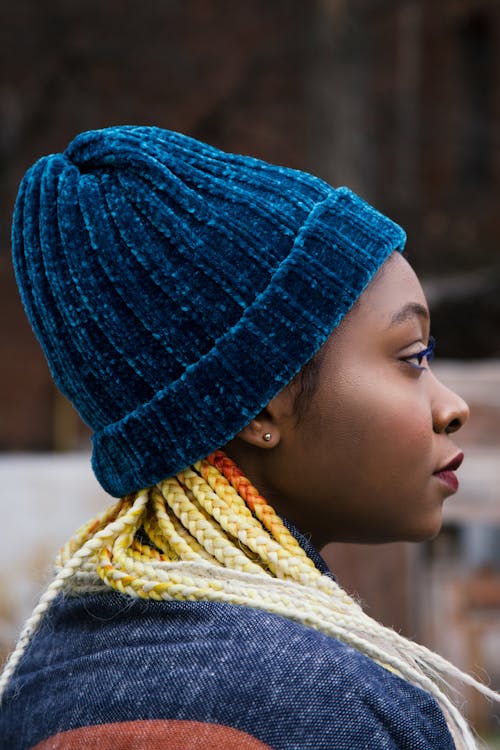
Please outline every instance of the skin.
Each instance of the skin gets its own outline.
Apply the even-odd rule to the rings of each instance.
[[[397,541],[421,541],[434,537],[441,528],[443,503],[455,490],[435,475],[459,453],[453,435],[468,419],[469,409],[464,401],[435,378],[425,357],[420,366],[415,355],[427,347],[429,336],[429,314],[424,294],[414,271],[399,253],[393,253],[319,352],[320,366],[315,390],[299,420],[294,405],[298,387],[297,378],[276,396],[268,405],[225,449],[275,508],[311,538],[318,548],[331,541],[374,543]],[[272,434],[267,443],[262,436]]]

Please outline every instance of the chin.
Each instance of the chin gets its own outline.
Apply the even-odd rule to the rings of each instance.
[[[377,535],[368,540],[364,540],[365,543],[375,543],[375,544],[400,542],[419,543],[430,541],[438,535],[442,526],[442,517],[440,512],[438,516],[430,517],[423,519],[419,519],[419,523],[403,528],[396,528],[389,530],[385,530],[385,533]]]
[[[442,516],[440,514],[438,519],[431,520],[427,523],[409,530],[402,541],[411,542],[423,542],[430,541],[437,537],[442,527]]]

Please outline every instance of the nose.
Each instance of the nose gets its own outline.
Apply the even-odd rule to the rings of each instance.
[[[436,385],[437,389],[433,401],[433,426],[434,432],[449,434],[453,433],[460,429],[468,420],[470,412],[468,405],[460,396],[436,379]]]

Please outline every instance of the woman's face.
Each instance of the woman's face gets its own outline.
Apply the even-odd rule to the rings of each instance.
[[[278,395],[261,416],[262,429],[272,434],[271,445],[258,451],[261,461],[250,460],[249,468],[254,468],[256,484],[278,511],[293,522],[319,546],[329,541],[382,542],[401,540],[414,541],[432,538],[440,530],[443,501],[457,490],[453,471],[439,472],[451,463],[454,469],[460,461],[460,452],[454,441],[454,433],[468,418],[468,408],[464,401],[437,380],[424,357],[420,363],[418,355],[429,345],[429,315],[423,291],[413,270],[400,254],[394,253],[372,281],[353,308],[323,347],[317,386],[308,407],[297,423],[293,408],[294,383]]]

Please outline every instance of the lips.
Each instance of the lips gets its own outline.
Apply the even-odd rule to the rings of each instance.
[[[458,469],[462,463],[464,458],[464,453],[460,452],[447,464],[432,474],[435,476],[455,492],[458,490],[459,482],[454,472]]]
[[[435,473],[439,473],[449,471],[456,471],[460,466],[463,462],[464,456],[463,452],[459,452],[450,462],[441,468]]]

